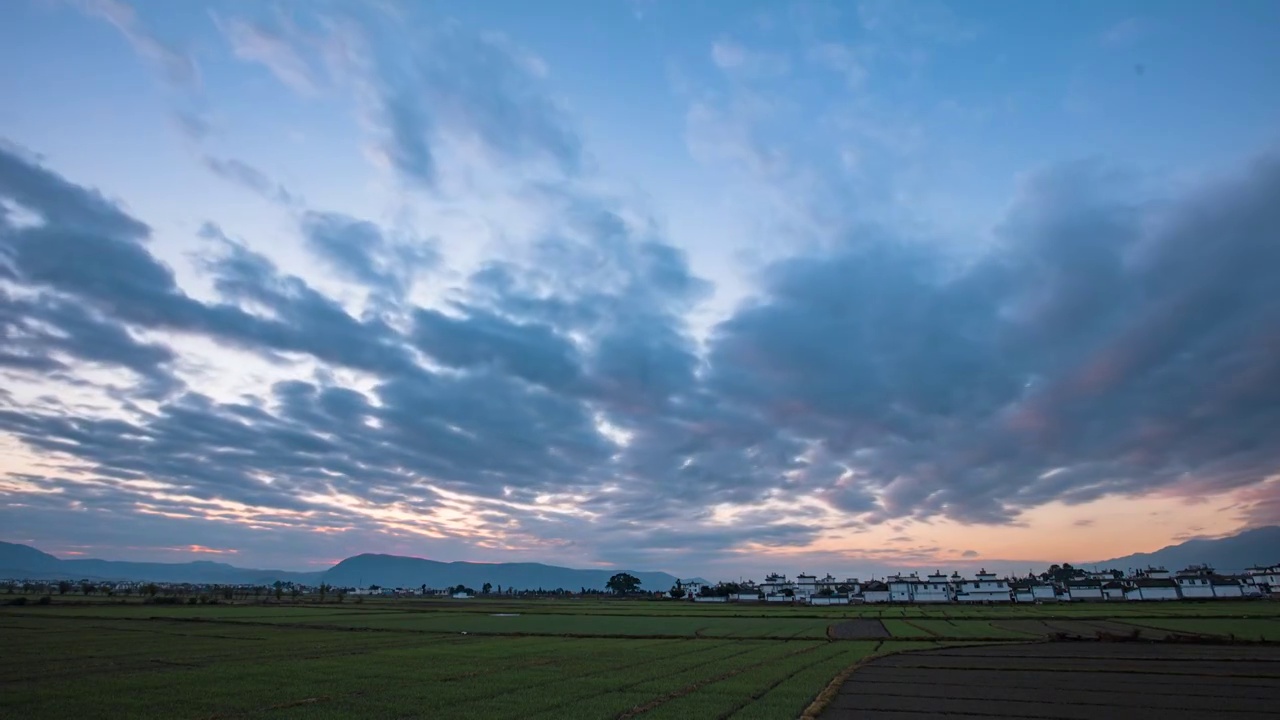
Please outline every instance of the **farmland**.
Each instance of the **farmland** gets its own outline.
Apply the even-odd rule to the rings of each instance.
[[[780,607],[633,601],[372,600],[362,603],[158,605],[57,600],[45,606],[0,607],[0,716],[27,717],[294,717],[405,716],[513,718],[600,717],[796,718],[842,669],[899,652],[1066,637],[1126,636],[1200,641],[1280,640],[1280,606],[1274,603],[987,607]]]

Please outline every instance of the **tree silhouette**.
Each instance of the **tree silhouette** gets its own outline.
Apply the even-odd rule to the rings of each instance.
[[[613,575],[606,584],[607,589],[619,595],[623,595],[637,591],[641,585],[641,581],[634,576],[624,572]]]

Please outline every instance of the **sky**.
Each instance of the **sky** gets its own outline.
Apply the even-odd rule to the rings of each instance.
[[[786,2],[635,0],[344,2],[13,0],[0,7],[0,364],[0,535],[62,556],[171,561],[212,558],[243,566],[314,570],[358,552],[726,575],[1087,562],[1280,522],[1280,83],[1280,5],[1273,2]]]

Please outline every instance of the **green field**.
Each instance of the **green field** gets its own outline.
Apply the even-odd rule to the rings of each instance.
[[[473,601],[387,600],[342,603],[166,605],[89,602],[58,598],[51,604],[0,608],[0,717],[402,717],[406,716],[508,718],[795,718],[840,671],[873,655],[958,643],[1038,640],[1044,636],[1000,627],[998,620],[1052,618],[1054,625],[1106,620],[1204,637],[1280,640],[1280,603],[998,607],[779,607],[634,601]],[[890,639],[829,639],[828,626],[860,618],[891,633]]]

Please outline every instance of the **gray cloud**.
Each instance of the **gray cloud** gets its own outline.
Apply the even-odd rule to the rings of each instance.
[[[390,239],[382,229],[372,223],[336,213],[326,213],[307,211],[302,218],[303,235],[309,248],[340,274],[397,297],[402,296],[409,288],[416,272],[435,268],[441,261],[436,242],[427,240],[399,241]]]
[[[960,264],[942,261],[935,249],[876,228],[860,228],[833,248],[772,263],[761,273],[759,290],[698,345],[683,320],[711,291],[676,247],[575,184],[585,160],[580,141],[538,81],[538,64],[505,41],[442,25],[410,59],[384,57],[375,23],[361,25],[370,57],[355,63],[371,90],[394,167],[403,177],[436,188],[442,151],[476,149],[488,160],[554,176],[525,190],[563,213],[527,256],[484,263],[442,309],[417,308],[405,300],[415,274],[439,263],[435,247],[347,215],[297,209],[307,248],[341,274],[380,293],[380,304],[362,318],[210,222],[200,267],[217,294],[212,302],[192,298],[149,247],[150,227],[112,202],[8,148],[0,152],[0,354],[6,377],[87,383],[91,365],[126,370],[134,386],[114,389],[120,412],[0,394],[0,430],[48,459],[46,471],[19,479],[63,491],[57,500],[21,494],[47,521],[74,504],[145,520],[153,533],[173,532],[175,518],[186,517],[214,543],[226,539],[224,524],[251,522],[285,536],[283,527],[368,528],[360,503],[425,515],[448,506],[474,525],[442,532],[456,542],[492,534],[614,560],[695,562],[746,542],[792,546],[817,536],[822,518],[788,510],[786,524],[758,514],[729,529],[712,516],[715,505],[817,498],[839,514],[848,530],[908,518],[944,517],[967,523],[1015,523],[1018,511],[1055,500],[1072,503],[1159,489],[1187,497],[1241,489],[1240,511],[1250,523],[1276,518],[1275,474],[1280,466],[1280,295],[1280,163],[1266,157],[1235,178],[1165,204],[1139,201],[1128,179],[1091,161],[1052,168],[1028,182],[998,229],[995,247]],[[176,378],[186,336],[200,336],[274,360],[303,358],[318,371],[239,402],[203,396]],[[211,169],[269,197],[291,197],[248,162],[210,159]],[[866,551],[868,558],[926,558],[936,547]],[[362,371],[363,391],[337,382],[337,367]],[[242,502],[261,516],[249,521],[217,506]],[[149,330],[178,336],[171,346],[146,339]],[[559,501],[582,513],[572,517],[548,508]],[[927,21],[907,35],[942,32]],[[460,512],[446,493],[467,495]],[[389,521],[378,533],[409,532]]]

